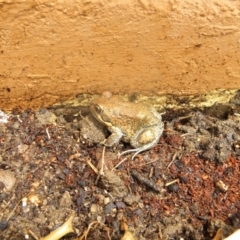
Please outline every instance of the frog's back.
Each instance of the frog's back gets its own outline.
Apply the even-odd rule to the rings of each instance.
[[[154,115],[152,111],[152,107],[145,104],[139,103],[130,102],[122,101],[120,105],[116,105],[111,108],[112,114],[112,124],[116,126],[121,129],[126,135],[131,136],[137,131],[138,131],[142,128],[149,127],[147,126],[155,125],[159,123],[159,119]]]

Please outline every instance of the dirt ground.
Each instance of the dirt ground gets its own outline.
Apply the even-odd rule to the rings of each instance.
[[[125,233],[125,239],[131,240],[135,238],[141,240],[149,239],[196,240],[221,239],[214,237],[220,228],[224,238],[240,227],[240,97],[238,96],[228,104],[200,110],[196,109],[177,111],[165,109],[166,113],[163,117],[165,128],[157,146],[140,154],[132,161],[131,154],[118,158],[118,153],[130,148],[129,144],[121,143],[117,147],[104,149],[101,143],[109,134],[105,128],[94,120],[88,109],[42,109],[35,112],[28,109],[23,112],[14,109],[6,123],[0,123],[0,235],[2,240],[15,239],[54,239],[45,237],[58,228],[71,217],[74,233],[70,233],[62,239],[100,239],[121,239]],[[130,235],[126,239],[127,231]]]

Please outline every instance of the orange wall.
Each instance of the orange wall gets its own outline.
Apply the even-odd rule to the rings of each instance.
[[[37,0],[0,0],[0,109],[10,109],[14,107],[37,107],[49,105],[62,99],[66,99],[80,93],[100,93],[105,90],[109,90],[115,93],[130,93],[135,92],[145,94],[189,94],[202,93],[216,89],[235,89],[240,88],[240,1],[222,0],[215,1],[193,0],[88,0]]]

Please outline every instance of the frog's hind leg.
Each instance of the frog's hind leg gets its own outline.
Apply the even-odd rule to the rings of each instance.
[[[118,157],[119,158],[124,155],[132,152],[135,152],[132,157],[132,161],[139,153],[152,148],[157,145],[159,138],[157,139],[153,142],[150,143],[138,148],[134,149],[130,149],[125,151],[121,153]]]
[[[152,142],[151,144],[145,145],[141,147],[134,149],[130,149],[122,152],[118,157],[119,158],[124,155],[130,153],[135,152],[132,157],[132,160],[134,160],[134,159],[139,153],[149,149],[155,146],[157,143],[153,145]]]
[[[123,151],[118,157],[118,159],[122,156],[129,153],[134,152],[135,152],[139,149],[131,149],[129,150]],[[136,153],[133,155],[134,157],[132,157],[132,161],[133,160],[136,155]],[[137,152],[137,154],[138,154],[138,153]]]
[[[136,148],[134,149],[127,150],[121,153],[119,157],[128,153],[135,152],[133,156],[132,157],[132,161],[139,153],[152,148],[155,146],[156,146],[163,131],[163,124],[162,126],[156,125],[158,126],[149,126],[149,127],[139,131],[135,135],[131,140],[131,145]]]

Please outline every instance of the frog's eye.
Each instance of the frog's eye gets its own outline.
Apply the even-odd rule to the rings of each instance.
[[[94,105],[94,109],[98,114],[102,113],[102,110],[100,106],[98,105]]]

